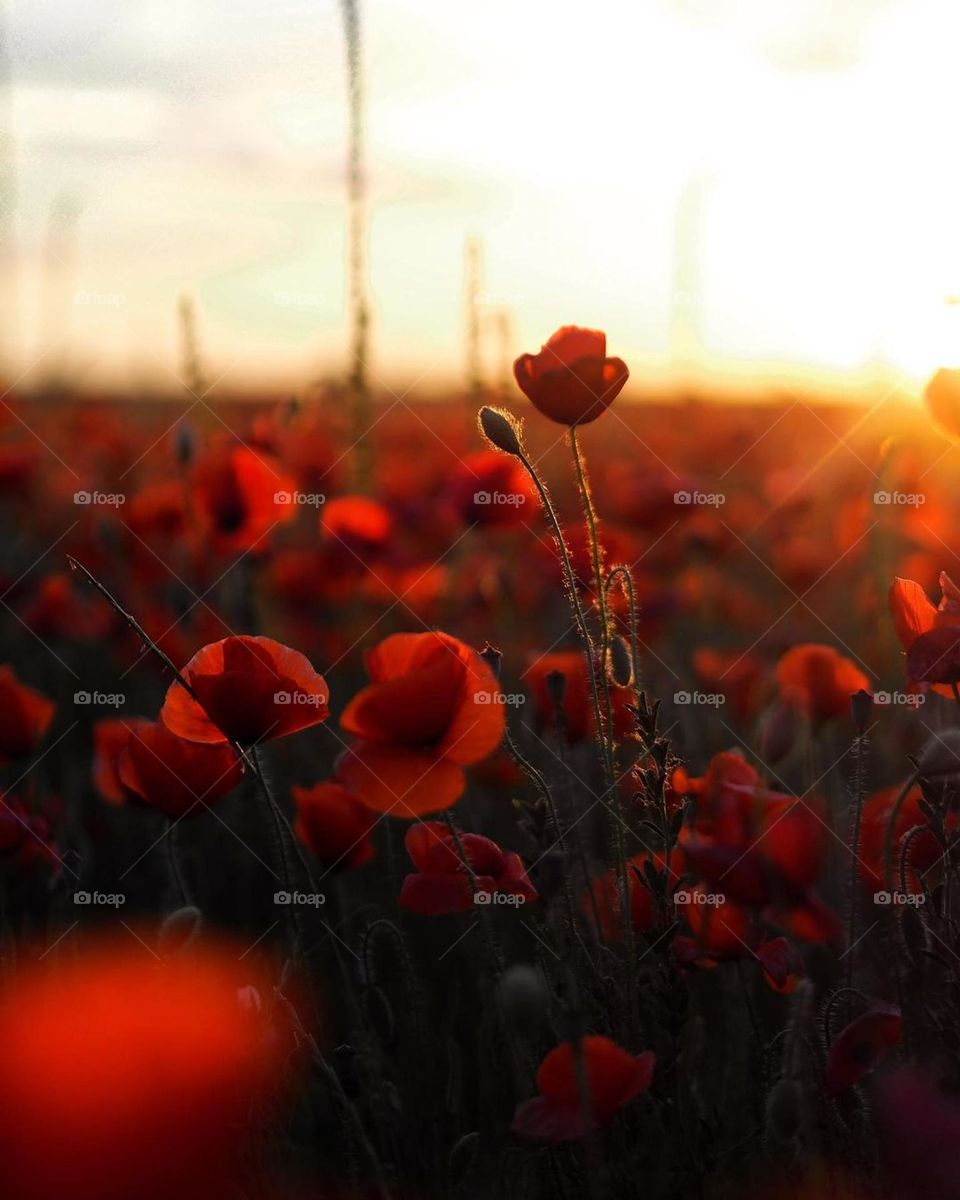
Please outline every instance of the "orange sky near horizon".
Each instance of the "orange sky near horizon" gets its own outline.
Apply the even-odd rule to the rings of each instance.
[[[483,245],[484,366],[489,378],[522,349],[536,349],[558,324],[573,322],[606,328],[611,349],[633,367],[633,388],[709,379],[759,388],[785,379],[803,387],[870,383],[912,391],[940,363],[960,363],[960,169],[947,134],[960,12],[935,0],[667,0],[466,4],[441,0],[369,0],[363,6],[370,203],[369,271],[374,313],[370,367],[374,386],[435,391],[464,380],[464,244],[472,236]],[[57,377],[81,386],[176,387],[182,368],[175,307],[182,292],[195,297],[207,376],[228,390],[261,383],[291,388],[348,371],[344,283],[346,106],[344,52],[338,3],[253,0],[58,0],[55,11],[17,0],[5,7],[8,92],[0,127],[11,150],[2,187],[3,353],[7,373],[37,387]]]

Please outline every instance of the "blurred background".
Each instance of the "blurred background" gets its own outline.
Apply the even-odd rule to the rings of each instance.
[[[634,368],[633,395],[650,386],[724,388],[760,395],[784,379],[816,391],[891,388],[915,393],[934,367],[960,361],[959,163],[952,149],[952,79],[960,14],[937,0],[672,0],[451,4],[441,0],[370,0],[361,11],[371,325],[370,384],[438,393],[465,378],[465,328],[474,318],[483,370],[495,377],[522,348],[535,349],[555,326],[569,321],[606,328],[612,348]],[[10,383],[162,391],[180,386],[178,299],[190,296],[210,376],[230,387],[289,386],[348,373],[346,274],[347,67],[341,7],[333,0],[62,0],[45,5],[15,0],[2,8],[2,311],[0,357]]]

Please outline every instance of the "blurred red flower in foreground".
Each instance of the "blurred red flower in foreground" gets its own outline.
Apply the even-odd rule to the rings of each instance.
[[[902,1036],[902,1020],[899,1010],[891,1006],[876,1007],[854,1020],[839,1033],[831,1046],[827,1067],[827,1089],[830,1096],[835,1097],[873,1071],[890,1048],[899,1044]]]
[[[159,718],[177,736],[196,742],[236,741],[243,746],[287,735],[316,725],[327,719],[329,694],[326,684],[304,655],[266,637],[234,636],[202,647],[181,672],[196,694],[197,701],[176,681],[170,686]]]
[[[776,675],[784,700],[807,715],[810,720],[817,723],[850,713],[850,696],[860,689],[871,691],[869,679],[851,660],[841,655],[832,647],[814,643],[795,645],[783,655],[777,664]]]
[[[233,746],[225,742],[213,743],[191,742],[179,737],[159,722],[139,722],[129,730],[119,760],[118,775],[123,786],[169,818],[174,820],[189,814],[198,814],[238,785],[243,775],[243,764]]]
[[[11,667],[3,665],[0,669],[0,711],[4,715],[0,724],[0,761],[25,757],[35,750],[46,733],[52,721],[56,707],[54,703],[38,691],[20,682]]]
[[[295,831],[300,841],[309,848],[318,860],[329,869],[358,867],[372,859],[374,851],[370,833],[375,823],[374,813],[346,788],[335,781],[324,781],[310,787],[292,786],[291,791],[296,807]]]
[[[452,833],[443,823],[430,821],[413,824],[407,831],[404,844],[418,872],[405,877],[399,899],[399,905],[423,915],[437,915],[470,910],[475,902],[475,892]],[[520,857],[515,853],[504,851],[491,840],[477,834],[461,833],[458,840],[474,874],[478,891],[522,897],[524,901],[537,900],[538,894],[528,878]]]
[[[461,794],[465,785],[463,768],[488,756],[502,740],[505,720],[496,680],[488,666],[472,648],[445,633],[393,634],[366,653],[365,662],[372,682],[352,699],[341,717],[342,728],[359,739],[340,759],[336,775],[369,807],[404,818],[448,808]]]
[[[520,1104],[515,1113],[511,1129],[521,1136],[553,1142],[575,1139],[610,1121],[618,1109],[648,1089],[653,1077],[655,1055],[649,1051],[635,1057],[604,1036],[591,1035],[583,1038],[579,1046],[589,1098],[585,1105],[578,1085],[577,1048],[569,1042],[557,1046],[547,1054],[539,1068],[536,1081],[540,1095]]]
[[[251,983],[251,968],[226,950],[180,955],[164,963],[142,953],[130,938],[130,947],[107,946],[31,968],[12,979],[0,1003],[0,1164],[5,1194],[27,1200],[69,1196],[76,1200],[221,1200],[229,1194],[228,1179],[236,1179],[239,1157],[251,1140],[253,1102],[271,1085],[276,1071],[276,1039],[272,1039],[260,1012],[239,1002],[238,989]]]
[[[919,584],[911,580],[896,577],[890,591],[889,601],[895,629],[907,654],[906,673],[909,684],[926,683],[944,685],[960,682],[960,590],[945,572],[941,572],[939,579],[942,594],[939,606],[935,607]],[[952,694],[952,688],[940,687],[947,694]]]
[[[621,358],[606,358],[606,336],[603,332],[566,325],[555,332],[537,355],[523,354],[514,362],[514,375],[519,387],[539,411],[559,423],[571,426],[591,422],[603,414],[622,389],[630,373]]]

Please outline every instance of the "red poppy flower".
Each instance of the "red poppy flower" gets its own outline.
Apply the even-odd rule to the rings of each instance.
[[[196,653],[181,673],[196,693],[197,701],[176,681],[170,686],[159,717],[172,732],[185,739],[198,742],[234,741],[249,746],[265,739],[281,737],[320,724],[328,717],[328,687],[304,655],[266,637],[235,636],[207,645]]]
[[[922,830],[911,837],[906,881],[911,891],[922,892],[930,888],[930,882],[924,885],[920,878],[943,860],[943,852],[935,835],[926,826],[927,819],[918,807],[923,794],[917,784],[909,790],[899,810],[893,826],[891,860],[892,880],[899,889],[899,867],[904,836],[918,825]],[[886,848],[888,828],[894,804],[901,790],[900,784],[873,793],[863,806],[858,864],[861,878],[870,892],[886,887]],[[957,829],[957,815],[949,811],[945,822],[948,832]]]
[[[653,929],[657,918],[656,904],[650,888],[644,883],[646,862],[652,862],[659,872],[663,870],[664,856],[661,850],[654,854],[643,852],[628,860],[627,882],[632,924],[635,931],[643,933]],[[615,940],[623,936],[624,925],[621,915],[619,870],[612,868],[591,884],[592,897],[588,892],[583,901],[583,909],[591,918],[595,905],[601,933],[606,940]],[[668,883],[668,894],[675,887],[686,868],[684,851],[676,846],[671,853]]]
[[[591,1035],[583,1038],[579,1045],[589,1099],[585,1106],[578,1081],[577,1047],[566,1041],[546,1054],[537,1074],[537,1085],[540,1095],[518,1105],[511,1128],[517,1135],[555,1143],[582,1137],[592,1129],[608,1123],[620,1108],[649,1089],[653,1076],[656,1055],[649,1051],[635,1057],[605,1036]],[[590,1121],[585,1120],[585,1108],[589,1109]]]
[[[681,937],[677,938],[675,948],[680,958],[685,961],[738,959],[751,954],[758,939],[755,919],[746,907],[728,898],[722,893],[713,893],[707,885],[701,884],[682,893],[683,904],[678,906],[678,911],[685,919],[690,929],[692,940]]]
[[[44,578],[31,598],[24,606],[22,612],[24,623],[38,636],[45,639],[83,640],[88,641],[102,638],[110,629],[114,621],[114,613],[97,598],[79,591],[73,577],[64,572],[54,572]]]
[[[238,1002],[238,988],[251,982],[251,966],[226,951],[183,952],[161,963],[143,952],[130,937],[130,949],[119,945],[61,957],[52,972],[48,961],[15,977],[0,1002],[0,1101],[5,1115],[0,1133],[5,1192],[22,1200],[43,1200],[68,1195],[77,1200],[167,1200],[227,1200],[237,1160],[251,1139],[255,1101],[273,1085],[279,1069],[276,1045],[262,1014]]]
[[[234,553],[267,549],[267,537],[273,526],[295,519],[296,509],[290,498],[295,490],[294,482],[275,461],[244,446],[233,445],[216,449],[198,461],[191,474],[193,504],[206,532],[218,549]]]
[[[237,786],[243,775],[243,765],[234,747],[226,742],[206,743],[185,740],[172,732],[160,721],[130,727],[125,748],[119,760],[119,777],[123,786],[169,818],[174,819],[200,812]]]
[[[943,686],[960,681],[960,589],[944,571],[939,578],[942,595],[939,605],[935,608],[921,586],[912,580],[896,578],[890,589],[889,604],[896,632],[907,654],[907,679],[910,684],[927,683],[941,685],[935,689],[951,696],[952,688]]]
[[[453,836],[444,823],[430,821],[411,824],[405,838],[405,846],[418,873],[405,877],[399,899],[399,905],[422,915],[439,915],[470,910],[475,905],[475,891]],[[538,894],[528,878],[521,859],[516,853],[504,851],[492,841],[477,834],[463,833],[458,835],[465,856],[473,872],[478,892],[499,893],[522,897],[524,901],[537,900]]]
[[[493,450],[485,450],[467,456],[461,460],[450,481],[449,490],[453,505],[465,523],[499,527],[516,526],[533,520],[539,497],[526,471],[516,459]]]
[[[514,375],[519,387],[539,411],[559,423],[571,426],[590,422],[602,415],[620,392],[630,373],[621,358],[606,358],[606,336],[604,332],[566,325],[555,332],[537,355],[523,354],[514,362]]]
[[[2,666],[0,670],[0,711],[4,715],[0,724],[0,760],[24,758],[34,752],[45,735],[53,719],[56,705],[41,693],[19,681],[12,667]]]
[[[291,790],[296,807],[295,833],[302,843],[307,846],[322,864],[329,869],[358,867],[372,859],[374,851],[370,834],[375,822],[374,814],[346,788],[335,781],[325,781],[309,787],[292,786]]]
[[[358,738],[341,759],[336,774],[366,805],[380,812],[392,812],[401,817],[417,816],[449,807],[460,796],[465,785],[464,768],[488,756],[502,740],[505,723],[503,706],[496,702],[500,691],[489,667],[472,648],[445,633],[392,634],[365,655],[365,662],[372,682],[351,700],[341,718],[342,729]]]
[[[358,495],[338,497],[327,502],[320,512],[319,523],[321,533],[346,550],[347,559],[358,558],[364,560],[384,549],[392,537],[394,526],[393,516],[385,506],[373,498]]]
[[[827,1089],[830,1096],[835,1097],[873,1071],[888,1051],[902,1040],[902,1021],[899,1009],[890,1006],[876,1008],[857,1018],[840,1032],[831,1046],[827,1067]]]
[[[96,721],[93,731],[94,750],[92,776],[94,788],[103,799],[112,804],[122,804],[130,798],[129,791],[122,782],[119,771],[120,763],[133,730],[142,730],[152,724],[145,718],[107,718]]]
[[[869,678],[851,660],[842,656],[832,647],[814,643],[795,645],[780,658],[776,670],[777,678],[784,700],[804,712],[814,723],[849,714],[850,696],[859,689],[870,690]]]

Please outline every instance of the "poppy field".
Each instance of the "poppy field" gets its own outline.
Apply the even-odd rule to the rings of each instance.
[[[0,418],[0,696],[2,943],[0,1173],[4,1195],[21,1199],[205,1198],[757,1197],[960,1197],[953,1138],[960,1129],[960,830],[960,567],[955,550],[960,385],[954,372],[937,373],[921,406],[879,394],[869,406],[785,393],[767,403],[623,401],[630,368],[597,330],[565,325],[516,361],[509,390],[430,403],[378,397],[358,438],[349,393],[298,404],[266,397],[218,402],[4,398]]]

